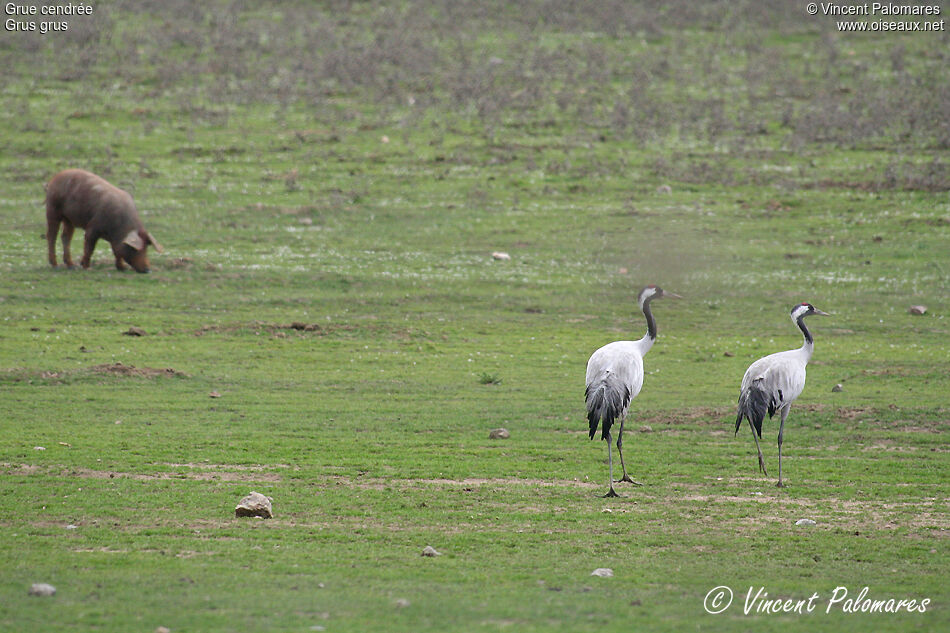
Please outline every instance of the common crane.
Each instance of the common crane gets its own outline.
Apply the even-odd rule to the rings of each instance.
[[[630,478],[626,471],[622,453],[622,438],[624,423],[631,400],[639,394],[643,381],[643,357],[651,348],[656,339],[657,333],[656,323],[649,305],[653,299],[662,297],[681,298],[654,285],[648,285],[638,294],[638,302],[647,322],[648,332],[638,341],[618,341],[607,344],[594,352],[588,361],[586,375],[586,406],[589,425],[589,436],[592,440],[600,423],[602,431],[602,439],[608,443],[609,490],[605,497],[618,497],[614,489],[612,475],[611,428],[615,420],[621,420],[616,443],[623,471],[622,481],[642,485]]]
[[[746,371],[742,380],[738,402],[735,434],[737,435],[743,419],[747,419],[752,430],[757,450],[760,470],[768,477],[758,440],[761,436],[762,424],[766,414],[771,418],[776,411],[782,411],[778,436],[779,472],[777,487],[782,487],[782,449],[784,425],[792,403],[802,393],[806,378],[806,366],[813,353],[814,341],[804,322],[805,317],[812,315],[831,316],[808,303],[802,303],[791,309],[791,318],[804,334],[804,342],[801,348],[775,353],[755,361]]]

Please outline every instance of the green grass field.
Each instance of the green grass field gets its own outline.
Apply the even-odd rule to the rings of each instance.
[[[947,539],[950,534],[950,196],[950,46],[945,32],[841,34],[830,17],[809,17],[798,3],[508,3],[417,3],[96,2],[92,16],[71,16],[67,33],[0,32],[0,317],[0,631],[550,631],[935,631],[950,628]],[[51,270],[46,259],[43,183],[64,167],[88,168],[133,193],[148,228],[165,247],[149,275],[116,272],[108,244],[100,241],[90,271]],[[588,355],[605,343],[644,335],[635,294],[649,282],[686,297],[654,304],[660,337],[647,358],[644,387],[631,409],[624,446],[630,472],[644,487],[617,484],[620,499],[606,499],[606,446],[587,439],[583,376]],[[817,342],[806,385],[786,424],[783,468],[788,488],[775,488],[777,419],[765,424],[763,449],[771,477],[760,476],[748,428],[732,435],[739,381],[752,360],[802,343],[787,312],[802,300],[834,315],[809,322]],[[924,613],[852,613],[831,598],[839,586],[852,598],[929,600]],[[252,489],[274,498],[274,519],[236,519],[233,506]],[[813,601],[813,613],[760,613],[753,597],[761,587],[771,600]],[[718,616],[703,610],[708,591],[730,587],[735,602]],[[37,581],[57,587],[52,599],[27,595]],[[497,426],[511,430],[508,440],[487,439]]]

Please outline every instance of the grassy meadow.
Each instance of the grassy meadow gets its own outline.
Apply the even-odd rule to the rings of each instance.
[[[937,631],[950,627],[947,545],[950,532],[950,48],[946,32],[839,34],[833,20],[787,2],[373,2],[102,1],[90,16],[70,16],[68,31],[0,33],[0,411],[0,631],[540,631]],[[91,170],[130,192],[165,254],[150,251],[151,275],[116,271],[108,243],[99,241],[91,270],[51,269],[46,260],[43,183],[68,166]],[[648,282],[685,296],[653,303],[660,331],[623,436],[628,471],[645,486],[616,485],[621,498],[606,500],[606,446],[587,439],[583,376],[588,355],[607,342],[644,335],[635,295]],[[776,489],[778,418],[765,424],[762,447],[771,477],[760,475],[748,428],[733,436],[739,381],[755,358],[802,344],[788,310],[804,300],[834,316],[809,320],[816,344],[806,386],[786,423],[783,472],[789,487]],[[929,599],[924,613],[852,613],[829,601],[839,586],[874,599]],[[819,594],[808,614],[742,612],[749,590],[796,602]],[[252,489],[274,498],[274,519],[235,519],[233,506]],[[703,599],[717,585],[731,588],[735,600],[723,614],[707,614]],[[27,595],[37,581],[57,587],[52,599]],[[497,426],[511,431],[507,441],[487,438]]]

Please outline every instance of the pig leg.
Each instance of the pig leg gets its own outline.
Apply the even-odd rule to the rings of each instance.
[[[91,227],[87,227],[85,235],[83,256],[80,262],[81,266],[85,269],[91,268],[91,257],[99,236],[95,229]]]
[[[62,233],[63,257],[64,263],[68,269],[74,269],[75,267],[71,257],[70,246],[74,231],[74,225],[69,220],[65,219],[63,221],[63,233]]]
[[[57,235],[59,231],[60,217],[54,217],[53,214],[47,213],[48,224],[47,235],[46,235],[48,243],[48,260],[51,266],[55,268],[57,265],[55,250],[56,245],[55,244]]]
[[[124,262],[123,258],[120,254],[116,246],[113,245],[113,251],[115,258],[115,264],[116,268],[120,271],[126,271],[127,267]]]

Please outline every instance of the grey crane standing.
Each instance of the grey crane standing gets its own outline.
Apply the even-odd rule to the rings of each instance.
[[[594,352],[588,361],[586,375],[586,406],[589,425],[589,436],[592,440],[600,423],[602,430],[602,439],[608,443],[609,490],[605,497],[618,497],[614,489],[612,475],[611,428],[615,420],[621,420],[616,443],[623,471],[622,481],[642,485],[630,478],[626,471],[622,453],[622,438],[624,423],[631,400],[639,394],[643,381],[643,357],[651,348],[656,339],[657,333],[656,323],[649,305],[653,299],[663,297],[682,298],[653,285],[648,285],[638,294],[638,303],[647,321],[648,332],[639,341],[618,341],[607,344]]]
[[[804,334],[804,343],[801,348],[775,353],[755,361],[746,371],[742,380],[738,402],[736,424],[736,436],[744,417],[748,420],[757,449],[760,470],[768,477],[758,440],[761,436],[762,424],[766,414],[771,418],[777,410],[782,412],[778,436],[779,468],[778,487],[783,487],[782,476],[782,449],[784,425],[792,403],[802,393],[806,378],[806,366],[813,353],[814,341],[804,322],[804,318],[811,315],[831,316],[808,303],[803,303],[791,309],[791,318]]]

